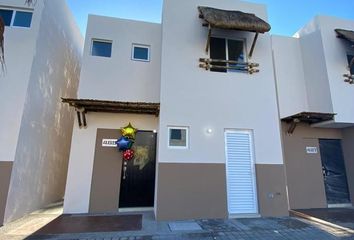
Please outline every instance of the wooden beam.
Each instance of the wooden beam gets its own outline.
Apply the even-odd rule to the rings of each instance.
[[[249,55],[249,56],[247,57],[252,58],[253,53],[255,48],[256,42],[258,38],[259,33],[257,32],[255,35],[252,45],[250,50]]]
[[[295,118],[290,124],[289,128],[288,128],[287,132],[289,135],[293,134],[294,131],[297,125],[300,121],[299,119]]]
[[[231,60],[215,59],[205,58],[201,58],[200,57],[199,62],[211,64],[214,63],[225,63],[241,65],[247,65],[249,67],[259,67],[259,63],[243,62]]]
[[[209,23],[208,28],[208,34],[206,48],[206,54],[210,53],[209,52],[210,43],[211,33],[211,27]]]
[[[236,67],[229,66],[225,66],[215,65],[204,63],[203,65],[203,63],[199,65],[202,68],[207,68],[222,69],[226,69],[242,71],[249,71],[249,68],[246,66],[239,66],[241,67],[234,66]]]

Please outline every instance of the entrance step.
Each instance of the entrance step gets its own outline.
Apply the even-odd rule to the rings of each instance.
[[[169,227],[172,232],[175,231],[196,231],[203,230],[202,228],[197,222],[193,221],[179,221],[177,222],[172,222],[168,223]]]
[[[313,209],[308,210],[289,210],[290,216],[295,217],[306,220],[308,222],[318,226],[320,228],[332,233],[332,234],[337,235],[345,236],[349,235],[350,236],[354,235],[354,228],[347,227],[345,226],[340,226],[344,224],[342,222],[338,223],[337,222],[333,220],[329,221],[330,218],[327,218],[327,219],[323,217],[321,218],[315,214],[311,214],[308,212],[315,211],[324,211],[327,215],[331,214],[326,211],[330,211],[330,209]],[[352,212],[352,209],[348,209],[348,211]],[[348,214],[345,212],[343,212],[343,214]]]

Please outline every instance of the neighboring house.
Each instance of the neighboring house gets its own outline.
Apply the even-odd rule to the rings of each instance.
[[[353,195],[354,164],[351,145],[354,141],[354,128],[344,128],[354,126],[354,90],[347,65],[351,62],[353,38],[350,31],[338,31],[344,39],[337,38],[336,28],[352,30],[353,22],[326,17],[318,17],[294,37],[270,36],[265,5],[232,0],[186,0],[182,1],[164,1],[162,24],[156,24],[96,16],[89,16],[78,98],[62,100],[75,108],[77,113],[73,135],[64,205],[64,213],[114,213],[120,211],[154,210],[157,219],[221,218],[247,216],[286,216],[290,209],[349,205]],[[133,146],[135,158],[125,161],[116,147],[121,147],[121,131],[129,122],[138,129]],[[339,186],[340,197],[330,192],[331,186]],[[346,165],[348,182],[345,175],[344,161]]]
[[[6,223],[63,198],[71,140],[74,115],[73,111],[61,103],[60,97],[76,97],[81,65],[81,55],[83,43],[82,37],[70,11],[63,0],[41,0],[31,7],[25,5],[25,0],[0,0],[0,14],[6,23],[5,36],[5,54],[6,68],[0,77],[0,106],[2,113],[0,120],[0,225]]]
[[[154,209],[157,219],[224,218],[231,216],[282,216],[288,214],[288,203],[281,140],[272,52],[266,8],[262,5],[232,0],[164,1],[162,24],[156,24],[89,15],[79,88],[78,99],[63,99],[77,110],[78,116],[74,126],[64,206],[64,213],[104,213],[145,208]],[[115,146],[115,141],[121,137],[120,129],[130,123],[139,130],[134,143],[135,157],[133,161],[122,161],[122,155]],[[234,13],[241,20],[219,24],[214,18]],[[206,7],[243,11],[235,13],[211,9]],[[210,58],[223,60],[210,62]]]
[[[354,152],[353,148],[354,140],[354,90],[353,86],[354,62],[352,62],[354,54],[354,22],[326,16],[318,16],[292,37],[272,36],[272,41],[279,105],[280,117],[282,121],[283,144],[289,199],[289,209],[322,208],[340,206],[351,206],[354,201]]]

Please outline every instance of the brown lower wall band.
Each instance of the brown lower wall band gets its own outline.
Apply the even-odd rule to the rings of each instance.
[[[288,207],[288,201],[286,189],[286,183],[285,170],[284,165],[280,164],[256,164],[256,177],[258,197],[259,211],[262,217],[266,217],[270,216],[274,217],[279,216],[289,216]]]
[[[5,211],[7,198],[10,181],[13,163],[14,162],[0,162],[0,226],[4,225],[3,224]]]
[[[173,220],[194,219],[217,218],[228,218],[227,201],[226,178],[226,171],[225,164],[183,163],[159,163],[158,172],[156,216],[158,220]],[[256,164],[256,176],[259,211],[262,216],[288,216],[288,206],[284,165]]]
[[[283,122],[282,124],[283,138],[284,162],[285,162],[289,199],[290,210],[291,209],[327,208],[327,204],[323,176],[321,158],[319,149],[319,138],[330,139],[342,139],[341,129],[336,129],[314,128],[306,124],[298,124],[292,135],[287,134],[287,130],[289,125]],[[307,154],[305,149],[308,147],[316,147],[319,151],[315,154]]]
[[[158,163],[157,197],[156,216],[158,220],[173,220],[211,218],[227,218],[226,182],[225,169],[225,164],[169,163]]]
[[[346,170],[347,180],[352,204],[354,205],[354,147],[353,149],[354,143],[354,127],[349,128],[343,129],[343,139],[342,144]]]
[[[91,213],[103,213],[116,212],[118,211],[119,197],[120,183],[121,179],[122,159],[121,153],[118,152],[116,148],[106,147],[102,147],[102,138],[112,139],[116,139],[119,133],[119,130],[105,129],[98,129],[96,137],[96,144],[94,160],[93,172],[92,177],[90,198],[89,211]]]

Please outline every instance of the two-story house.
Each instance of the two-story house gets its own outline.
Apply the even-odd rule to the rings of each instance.
[[[6,223],[63,198],[64,192],[74,116],[72,109],[62,104],[60,97],[76,97],[81,65],[81,56],[83,41],[72,15],[65,2],[61,0],[42,0],[31,6],[26,5],[24,0],[0,0],[0,14],[5,24],[5,65],[0,77],[0,107],[2,114],[0,121],[0,225]]]
[[[279,119],[271,40],[265,5],[231,0],[216,1],[208,0],[191,0],[187,1],[164,1],[162,24],[157,24],[90,15],[87,28],[78,98],[62,100],[75,108],[77,113],[73,134],[64,206],[64,213],[102,213],[134,210],[153,209],[157,219],[224,218],[235,216],[280,216],[288,214],[288,204],[281,138],[281,128]]]
[[[317,16],[292,37],[272,36],[272,43],[280,116],[282,123],[283,144],[290,209],[324,208],[329,207],[351,206],[354,201],[354,159],[353,146],[354,106],[353,67],[354,22],[326,16]]]

